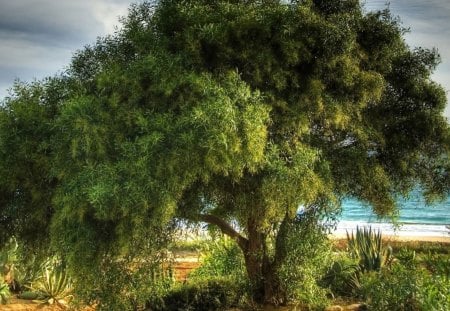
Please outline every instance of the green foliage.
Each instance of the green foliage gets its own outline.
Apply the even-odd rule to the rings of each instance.
[[[246,279],[244,258],[242,252],[235,242],[225,236],[223,237],[216,238],[203,244],[201,266],[193,271],[189,275],[189,279],[197,280],[198,279],[208,279],[211,277],[222,277],[237,280],[241,283]]]
[[[4,282],[3,278],[0,278],[0,304],[6,304],[11,295],[10,291],[9,286],[8,284]]]
[[[450,254],[440,254],[430,251],[421,256],[420,261],[431,273],[435,275],[439,275],[448,279],[450,279]]]
[[[381,272],[371,272],[361,276],[361,295],[368,303],[370,310],[375,310],[386,311],[390,310],[395,311],[410,311],[447,310],[450,305],[450,300],[448,294],[450,288],[450,284],[449,280],[441,276],[433,276],[423,269],[406,267],[399,264],[394,264],[390,270],[383,269]]]
[[[94,271],[94,274],[87,275],[84,279],[79,277],[74,280],[74,287],[77,294],[75,303],[81,305],[90,304],[97,304],[97,309],[102,311],[115,310],[140,310],[144,305],[150,301],[153,305],[158,305],[162,303],[162,297],[173,287],[174,283],[173,273],[170,268],[171,263],[163,251],[156,254],[148,254],[147,256],[133,257],[132,256],[119,258],[119,260],[116,256],[104,257],[102,263],[98,265],[97,270],[90,269],[85,271]]]
[[[205,248],[205,240],[200,238],[201,239],[196,239],[190,240],[185,238],[187,237],[183,236],[180,236],[175,239],[171,245],[169,245],[169,249],[173,252],[197,252],[195,253],[203,252]]]
[[[19,256],[19,260],[15,267],[14,282],[14,291],[22,291],[26,289],[31,287],[32,283],[42,276],[42,272],[47,263],[47,259],[43,259],[43,254],[24,254],[25,250],[21,250]]]
[[[392,249],[390,246],[386,247],[383,246],[381,231],[376,232],[369,228],[364,227],[362,228],[357,227],[355,236],[352,231],[351,236],[347,231],[347,238],[349,251],[352,257],[357,260],[362,272],[375,271],[380,271],[382,267],[391,263],[393,259]]]
[[[68,78],[56,77],[33,83],[15,83],[10,97],[5,98],[0,109],[0,176],[0,204],[1,208],[0,227],[1,233],[0,242],[6,242],[12,235],[22,243],[29,243],[36,247],[45,248],[49,240],[49,231],[51,216],[54,209],[52,202],[53,194],[56,184],[54,160],[54,151],[59,142],[53,138],[56,130],[55,119],[59,112],[59,108],[70,92]]]
[[[163,310],[222,310],[233,306],[250,304],[252,300],[249,289],[249,282],[246,273],[244,259],[242,252],[235,242],[226,236],[214,234],[210,238],[201,242],[201,265],[189,274],[187,284],[179,285],[172,288],[164,299],[164,306]]]
[[[400,261],[401,264],[407,267],[416,267],[417,265],[417,260],[416,251],[405,247],[400,249],[399,250],[396,254],[395,258]]]
[[[11,290],[15,292],[20,292],[31,286],[31,283],[41,277],[43,269],[47,263],[48,257],[47,250],[37,250],[28,248],[18,244],[16,240],[13,237],[4,247],[0,253],[0,264],[3,268],[3,274],[9,285]]]
[[[295,301],[308,306],[313,310],[322,310],[329,302],[327,298],[327,290],[320,286],[320,281],[325,274],[332,260],[329,242],[326,235],[321,226],[312,221],[304,221],[304,219],[299,219],[290,226],[288,236],[285,242],[285,246],[288,251],[286,259],[282,264],[278,273],[283,289],[287,296],[287,301]]]
[[[195,311],[223,310],[237,306],[242,297],[243,291],[235,281],[229,278],[211,277],[210,279],[198,280],[185,284],[179,285],[171,290],[167,295],[163,297],[163,302],[155,305],[147,305],[153,310],[178,310]]]
[[[359,266],[357,262],[353,259],[349,258],[346,254],[340,254],[340,257],[334,260],[324,276],[320,282],[320,285],[326,288],[328,288],[334,297],[338,296],[343,297],[352,297],[356,295],[360,287],[360,275],[361,271]]]
[[[0,263],[1,273],[0,278],[5,278],[11,283],[13,283],[15,276],[16,266],[18,258],[17,257],[18,244],[15,238],[10,238],[10,240],[4,245],[0,251]]]
[[[371,310],[388,311],[388,310],[397,311],[409,311],[418,310],[418,304],[416,299],[418,287],[418,281],[423,275],[418,275],[415,270],[410,270],[398,265],[394,265],[392,270],[383,270],[381,273],[377,272],[370,272],[361,276],[361,284],[362,282],[361,293],[362,297],[366,300]]]
[[[420,287],[417,299],[419,300],[420,310],[431,311],[450,310],[450,280],[448,277],[440,275],[433,275],[433,276],[424,278]]]
[[[50,258],[43,266],[42,275],[35,281],[31,285],[30,289],[38,294],[39,299],[49,304],[56,304],[63,307],[63,303],[67,303],[72,297],[72,287],[70,278],[67,274],[65,267],[57,258]]]

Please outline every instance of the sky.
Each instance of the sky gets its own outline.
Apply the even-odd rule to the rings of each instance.
[[[113,33],[116,26],[120,26],[119,17],[125,15],[132,0],[0,0],[0,99],[8,95],[7,89],[11,87],[16,79],[28,82],[50,76],[63,71],[70,62],[72,55],[86,45],[94,43],[97,37]],[[393,14],[400,17],[404,26],[412,30],[405,36],[406,40],[411,47],[437,48],[441,55],[442,62],[433,76],[434,80],[438,82],[447,90],[449,100],[450,88],[450,0],[390,0],[390,8]],[[365,6],[367,10],[384,9],[388,2],[384,0],[366,0]],[[444,113],[450,121],[450,104]]]

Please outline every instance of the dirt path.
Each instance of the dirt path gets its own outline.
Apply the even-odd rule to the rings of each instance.
[[[54,306],[46,305],[38,302],[34,302],[29,300],[24,300],[15,298],[11,298],[8,303],[9,304],[4,305],[0,305],[0,310],[3,311],[37,311],[35,310],[44,311],[54,311],[58,310],[59,311],[62,309],[55,305]]]

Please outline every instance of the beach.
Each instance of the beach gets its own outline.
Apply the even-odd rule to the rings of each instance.
[[[392,241],[395,242],[429,242],[442,243],[449,244],[448,246],[450,247],[450,234],[448,237],[443,236],[415,235],[403,235],[387,234],[383,234],[383,240],[386,242]],[[329,235],[329,239],[336,240],[346,240],[347,238],[346,233],[333,233]]]
[[[388,241],[407,242],[414,241],[433,242],[450,243],[450,231],[446,225],[424,224],[420,224],[416,223],[412,224],[404,223],[395,225],[391,223],[383,222],[372,222],[350,221],[340,221],[337,225],[335,230],[331,233],[330,237],[334,239],[346,239],[347,233],[356,232],[357,227],[363,228],[364,227],[368,228],[369,227],[376,231],[381,231],[384,240]]]

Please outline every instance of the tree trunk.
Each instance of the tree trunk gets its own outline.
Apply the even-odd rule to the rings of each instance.
[[[270,258],[268,253],[267,246],[266,235],[258,230],[257,219],[248,218],[247,227],[248,236],[246,238],[239,233],[227,223],[218,217],[213,215],[207,215],[203,214],[198,217],[203,221],[218,226],[222,232],[235,240],[241,249],[244,255],[246,270],[251,283],[254,301],[263,304],[281,305],[287,303],[286,294],[282,287],[279,277],[278,271],[286,253],[285,249],[281,247],[280,241],[283,240],[286,230],[287,216],[281,225],[276,241],[275,257]]]
[[[266,236],[257,230],[257,227],[252,220],[248,220],[248,238],[247,249],[243,250],[247,272],[250,282],[252,283],[253,299],[258,303],[277,305],[286,304],[286,296],[284,290],[282,289],[278,273],[278,269],[280,263],[276,255],[271,261],[267,251]]]

